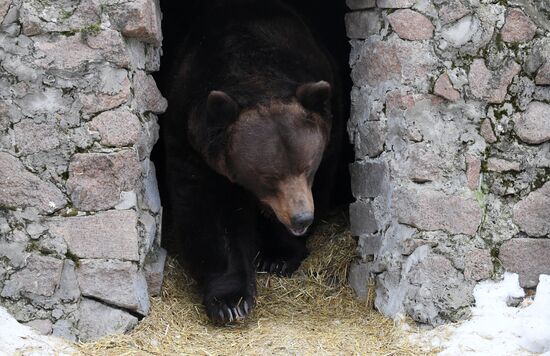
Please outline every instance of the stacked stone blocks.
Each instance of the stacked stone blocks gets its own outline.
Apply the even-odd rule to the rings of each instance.
[[[549,82],[550,46],[548,2],[472,0],[348,0],[347,29],[352,45],[350,60],[354,85],[352,92],[352,112],[349,124],[349,134],[355,146],[356,162],[351,165],[353,195],[357,198],[350,208],[352,234],[359,236],[359,259],[351,270],[350,280],[360,296],[366,296],[368,278],[375,277],[377,284],[376,308],[389,315],[407,314],[417,321],[434,325],[467,317],[475,284],[481,280],[496,277],[505,270],[519,273],[522,287],[534,288],[541,273],[550,273],[550,90]]]
[[[7,308],[17,319],[36,327],[41,331],[75,340],[92,340],[109,333],[127,331],[149,310],[149,297],[160,292],[165,253],[160,247],[160,222],[161,208],[153,163],[148,159],[158,136],[157,115],[165,111],[167,103],[158,90],[150,73],[159,69],[161,36],[159,3],[151,0],[116,1],[81,0],[77,1],[0,0],[0,305]]]

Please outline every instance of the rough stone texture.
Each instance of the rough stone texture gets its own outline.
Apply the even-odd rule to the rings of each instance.
[[[26,268],[16,272],[6,281],[0,295],[3,297],[13,297],[24,296],[28,294],[33,295],[46,296],[52,296],[61,279],[63,261],[52,257],[35,255],[30,255],[26,264]]]
[[[482,123],[480,129],[480,133],[483,138],[489,143],[494,143],[498,140],[497,139],[493,130],[490,119],[485,119]]]
[[[467,169],[466,167],[467,184],[470,189],[474,190],[478,189],[480,182],[481,160],[474,156],[469,155],[466,157],[466,161]]]
[[[53,329],[53,325],[50,320],[44,319],[37,319],[24,324],[24,325],[28,326],[32,328],[40,334],[43,335],[48,335],[52,333]]]
[[[502,103],[504,100],[507,93],[507,89],[514,77],[518,74],[521,69],[520,65],[513,61],[506,63],[500,71],[496,72],[492,72],[487,68],[484,59],[475,59],[470,69],[469,78],[472,95],[476,98],[486,100],[491,103]]]
[[[419,228],[423,230],[444,230],[452,234],[460,234],[475,235],[481,221],[482,213],[479,205],[474,199],[467,199],[457,196],[450,196],[440,192],[426,189],[401,189],[394,192],[393,202],[399,222]]]
[[[391,14],[387,17],[393,29],[400,38],[407,40],[426,40],[432,38],[433,36],[434,27],[427,17],[415,11],[407,9],[398,10]]]
[[[163,278],[163,274],[167,253],[166,249],[160,249],[157,251],[152,251],[148,256],[145,262],[144,269],[143,269],[146,281],[147,281],[148,291],[150,296],[159,296],[161,293]]]
[[[363,164],[361,163],[353,163],[350,167],[353,194],[357,197],[368,197],[373,198],[383,194],[386,194],[388,187],[387,183],[389,174],[387,164],[384,162],[379,163],[373,162]]]
[[[535,102],[530,103],[525,113],[516,116],[515,129],[516,134],[520,137],[520,139],[527,143],[534,144],[539,144],[544,142],[550,140],[550,105],[540,102],[533,101]]]
[[[453,88],[452,84],[447,73],[444,73],[439,77],[434,86],[434,93],[448,100],[452,101],[456,101],[460,99],[460,92]]]
[[[510,161],[502,159],[496,158],[489,158],[487,161],[487,170],[490,171],[498,172],[515,171],[520,171],[520,164],[517,162]]]
[[[131,211],[110,211],[98,213],[92,216],[73,217],[63,218],[53,218],[48,221],[48,229],[53,236],[58,236],[62,238],[66,241],[69,251],[80,258],[92,258],[115,259],[135,261],[139,261],[139,237],[137,229],[137,216],[135,212]]]
[[[167,102],[158,89],[152,76],[142,71],[137,71],[134,78],[135,85],[136,107],[142,112],[152,112],[157,114],[162,113],[167,109]]]
[[[147,315],[149,308],[149,298],[146,281],[142,272],[138,270],[136,265],[130,262],[110,260],[81,260],[80,267],[76,269],[78,280],[83,295],[101,300],[113,305],[134,311],[143,315]]]
[[[482,249],[474,249],[470,251],[465,255],[464,260],[465,267],[464,268],[464,277],[468,280],[478,281],[485,279],[490,278],[494,268],[491,257],[490,251]]]
[[[382,25],[380,15],[377,11],[361,11],[359,12],[353,12],[346,15],[346,28],[347,36],[352,39],[363,39],[371,35],[379,33],[381,29]]]
[[[141,167],[135,150],[125,150],[109,154],[97,153],[76,154],[72,160],[69,167],[69,178],[67,182],[67,188],[75,207],[80,210],[100,210],[114,207],[120,200],[121,193],[125,191],[131,191],[137,189],[141,174]]]
[[[136,38],[144,42],[150,43],[156,46],[160,45],[162,40],[161,27],[161,16],[159,6],[157,0],[152,1],[148,0],[138,0],[130,2],[126,2],[118,4],[109,10],[109,14],[113,21],[124,36],[132,38]]]
[[[135,144],[139,140],[141,132],[141,124],[137,116],[132,113],[127,109],[120,109],[102,113],[94,118],[89,125],[89,129],[98,132],[101,138],[100,143],[107,146],[121,147]]]
[[[506,21],[501,31],[502,40],[505,42],[526,42],[532,40],[535,35],[537,27],[521,10],[515,9],[510,9],[506,17]]]
[[[105,336],[113,334],[121,334],[132,329],[137,323],[139,319],[124,311],[110,307],[90,299],[84,298],[80,304],[80,312],[79,329],[81,330],[80,339],[85,342],[89,341],[93,341]]]
[[[381,29],[353,36],[350,60],[353,84],[348,132],[355,149],[356,162],[351,164],[352,190],[356,200],[350,207],[351,232],[358,237],[358,259],[350,270],[350,283],[363,298],[368,280],[373,277],[377,286],[376,308],[392,317],[402,312],[423,323],[436,324],[468,317],[474,284],[486,278],[499,278],[504,270],[496,256],[505,247],[522,238],[548,240],[548,193],[550,159],[548,155],[548,122],[550,45],[547,1],[510,0],[506,1],[421,0],[417,1],[377,1],[378,7],[367,11],[378,14],[385,21]],[[545,264],[525,255],[514,260],[518,271]],[[348,27],[355,26],[360,15],[352,12],[346,19]],[[427,26],[412,26],[424,21]],[[538,260],[550,258],[536,255]]]
[[[346,0],[346,4],[350,9],[354,10],[358,10],[363,9],[372,8],[376,7],[376,0]]]
[[[504,243],[500,250],[499,259],[507,271],[519,274],[520,285],[525,288],[534,288],[538,283],[538,278],[540,274],[550,274],[550,239],[539,239],[515,238]]]
[[[54,184],[42,180],[37,176],[27,171],[21,162],[16,158],[8,153],[0,152],[0,208],[7,208],[12,209],[30,207],[34,207],[45,213],[50,213],[60,209],[66,205],[66,198],[62,193]]]
[[[455,269],[447,258],[435,254],[428,256],[419,263],[411,268],[410,275],[411,288],[407,291],[404,302],[405,310],[416,320],[425,323],[432,324],[439,324],[446,320],[457,321],[468,315],[464,311],[473,301],[472,292],[473,284],[465,281],[463,276]]]
[[[471,12],[460,0],[453,0],[441,6],[439,13],[439,17],[442,23],[445,24],[451,23],[462,18]]]
[[[380,8],[408,8],[413,6],[416,0],[377,0],[377,6]]]
[[[146,256],[159,250],[161,209],[154,167],[148,158],[158,137],[157,114],[166,109],[166,101],[160,94],[151,75],[160,66],[161,40],[159,2],[146,0],[118,1],[44,1],[0,1],[0,303],[21,322],[40,326],[46,332],[75,341],[110,332],[122,332],[136,324],[137,319],[123,308],[145,314],[148,308],[147,287],[143,273]],[[108,298],[114,285],[108,279],[100,280],[92,287],[81,271],[93,265],[98,260],[96,268],[106,276],[119,276],[124,291],[113,289],[112,301]],[[81,301],[84,289],[88,294],[97,293],[95,313]],[[158,286],[162,278],[160,267],[156,264],[155,281]],[[94,320],[96,314],[105,315],[104,323]],[[121,304],[113,310],[107,303],[115,303]]]
[[[530,194],[515,205],[513,211],[513,219],[522,231],[526,232],[529,236],[542,237],[546,236],[550,238],[550,181],[540,188],[531,192]]]
[[[549,62],[545,64],[538,70],[537,75],[535,79],[535,83],[538,85],[550,85],[550,62]]]

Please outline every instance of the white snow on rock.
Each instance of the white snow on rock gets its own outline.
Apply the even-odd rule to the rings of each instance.
[[[36,333],[29,327],[22,325],[15,320],[4,308],[0,307],[0,356],[23,355],[71,355],[76,352],[67,343],[57,338],[49,336],[43,336]]]
[[[517,307],[507,306],[507,300],[524,297],[524,291],[519,285],[518,275],[506,273],[502,281],[487,281],[481,282],[474,288],[474,295],[476,302],[476,306],[472,308],[472,316],[470,320],[458,324],[442,326],[429,331],[421,331],[411,335],[411,340],[425,349],[440,349],[440,356],[469,355],[490,355],[509,356],[535,354],[539,355],[550,356],[550,276],[541,275],[534,300],[527,298]]]

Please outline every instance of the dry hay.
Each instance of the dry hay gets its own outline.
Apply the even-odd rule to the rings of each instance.
[[[391,321],[370,308],[368,302],[357,300],[352,291],[346,284],[348,267],[355,254],[356,243],[350,235],[343,218],[339,217],[322,225],[310,240],[311,255],[305,260],[300,269],[292,278],[280,278],[265,274],[258,275],[258,296],[256,309],[248,320],[234,325],[223,327],[212,326],[207,320],[193,281],[185,275],[178,263],[172,259],[168,260],[162,297],[152,298],[151,312],[130,334],[107,337],[93,343],[80,344],[80,351],[89,355],[201,355],[278,354],[282,355],[295,354],[306,355],[313,354],[364,355],[368,354],[385,355],[408,355],[421,354],[407,343],[405,334]]]

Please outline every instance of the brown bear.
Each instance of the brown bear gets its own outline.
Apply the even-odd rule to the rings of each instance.
[[[331,61],[299,16],[278,0],[217,0],[206,3],[204,16],[198,18],[182,46],[170,79],[171,86],[168,94],[169,108],[161,120],[165,157],[164,227],[163,238],[173,250],[175,245],[202,290],[206,312],[215,323],[224,323],[245,318],[255,306],[256,284],[256,270],[288,276],[294,272],[306,256],[305,236],[311,224],[327,209],[341,143],[342,127],[339,105],[339,88]]]

